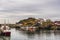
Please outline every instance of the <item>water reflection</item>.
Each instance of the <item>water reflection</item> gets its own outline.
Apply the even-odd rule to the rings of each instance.
[[[43,30],[45,31],[41,31],[34,33],[29,33],[25,31],[22,31],[19,29],[12,28],[11,31],[11,37],[1,36],[0,35],[0,40],[60,40],[60,31],[58,32],[54,32]]]
[[[55,32],[55,33],[51,31],[46,31],[48,30],[41,31],[34,33],[29,33],[25,31],[21,31],[20,29],[18,30],[12,29],[15,30],[15,34],[19,34],[15,36],[15,39],[18,40],[59,40],[60,38],[60,33],[59,32]],[[12,39],[14,39],[13,36]],[[16,39],[16,37],[17,37],[17,38]]]
[[[10,40],[10,37],[2,36],[0,36],[0,40]]]

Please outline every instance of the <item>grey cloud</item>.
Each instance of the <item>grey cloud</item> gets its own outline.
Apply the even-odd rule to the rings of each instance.
[[[40,14],[45,11],[44,10],[46,8],[47,9],[47,7],[50,8],[54,2],[56,2],[56,0],[55,1],[51,1],[51,2],[48,1],[48,2],[47,2],[45,4],[43,3],[42,4],[40,3],[41,0],[36,0],[35,1],[34,0],[30,2],[33,2],[33,3],[28,3],[27,5],[25,1],[25,4],[21,4],[21,5],[19,5],[20,3],[19,4],[18,3],[16,3],[16,1],[12,1],[14,3],[18,4],[18,5],[16,5],[14,4],[15,6],[13,6],[11,7],[12,4],[10,4],[10,7],[8,6],[8,7],[5,7],[5,10],[1,10],[1,12],[8,12],[8,13],[11,12],[11,13],[15,13],[15,12],[32,12],[33,13],[33,12],[38,14],[40,13]],[[11,3],[11,1],[7,1]],[[58,9],[57,8],[55,10]],[[30,1],[30,0],[29,0]],[[44,1],[44,0],[43,0]],[[54,4],[55,5],[55,4]],[[55,6],[54,6],[55,7]],[[53,8],[53,7],[52,7]],[[44,14],[44,13],[43,14]]]
[[[23,18],[26,18],[32,16],[33,17],[39,18],[40,16],[41,18],[54,18],[54,17],[60,17],[60,14],[59,13],[60,13],[60,0],[0,0],[0,15],[3,15],[4,17],[3,18],[12,18],[13,19],[13,18],[16,19],[17,22],[17,19],[20,19],[20,18],[23,19]],[[38,15],[30,15],[30,14],[38,14]],[[29,14],[29,15],[25,15],[25,16],[23,14]],[[19,14],[17,15],[17,14]],[[16,18],[17,18],[17,19]]]

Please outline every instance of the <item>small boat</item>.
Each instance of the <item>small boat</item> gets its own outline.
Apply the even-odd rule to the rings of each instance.
[[[10,36],[11,34],[10,28],[8,23],[8,27],[6,24],[6,20],[5,19],[4,24],[5,25],[1,26],[1,35],[6,36]]]
[[[33,32],[37,31],[36,30],[36,27],[30,27],[29,26],[28,31]]]
[[[10,36],[11,32],[9,27],[7,26],[2,26],[1,29],[1,35],[6,36]]]
[[[0,31],[1,29],[1,35],[4,36],[10,36],[11,34],[10,28],[8,23],[8,27],[6,24],[6,20],[4,20],[4,24],[5,25],[1,26]]]

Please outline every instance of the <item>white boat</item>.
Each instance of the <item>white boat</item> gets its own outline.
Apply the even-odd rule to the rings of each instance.
[[[9,26],[2,26],[1,29],[1,35],[6,36],[10,36],[11,32]]]
[[[6,20],[4,20],[4,24],[5,25],[1,26],[0,30],[1,28],[1,35],[6,36],[10,36],[11,34],[10,27],[9,26],[9,22],[7,27],[6,22]]]

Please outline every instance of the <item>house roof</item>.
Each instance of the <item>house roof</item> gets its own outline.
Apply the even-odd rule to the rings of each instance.
[[[54,23],[55,25],[59,25],[60,27],[60,21],[55,21]]]

